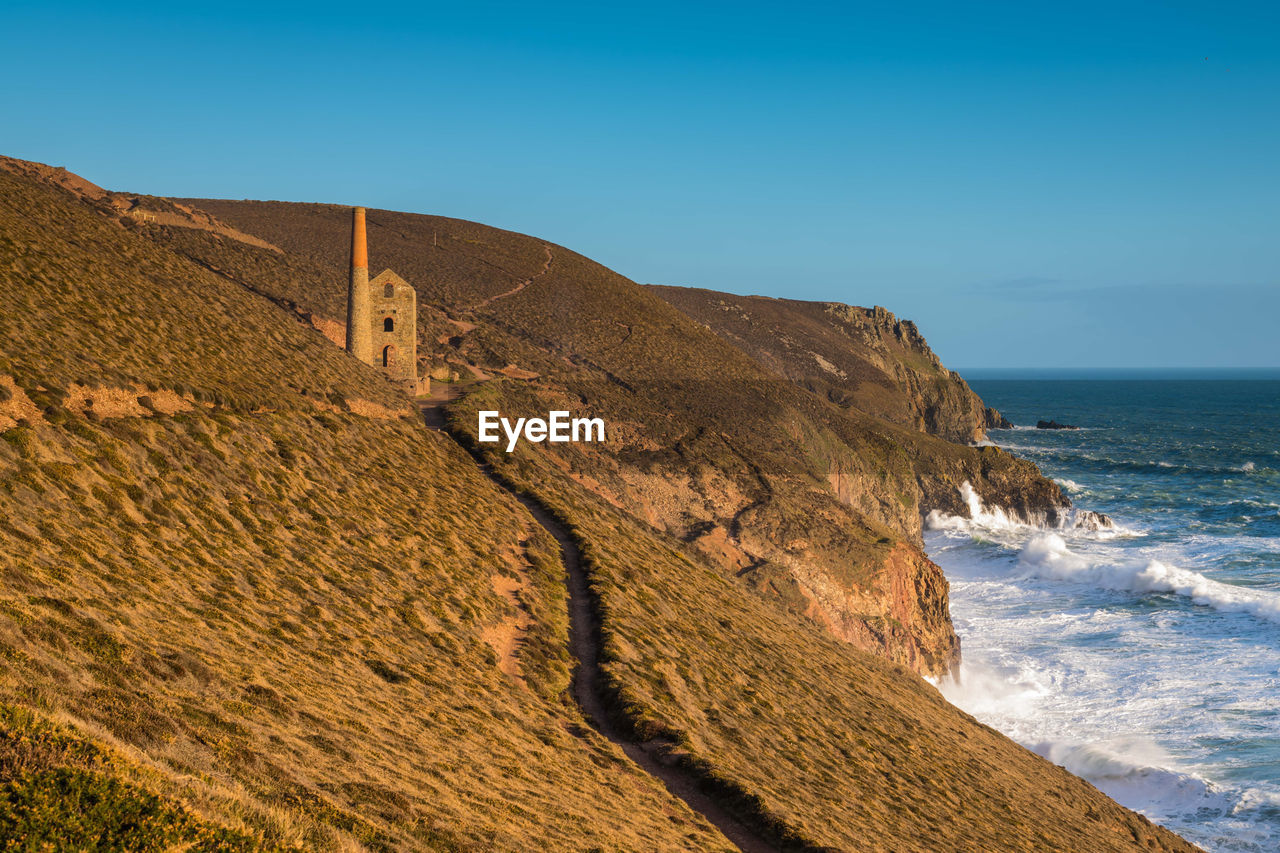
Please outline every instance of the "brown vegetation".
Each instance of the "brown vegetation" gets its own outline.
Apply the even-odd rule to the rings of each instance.
[[[592,731],[561,698],[569,675],[562,577],[553,543],[447,439],[422,427],[410,406],[374,371],[363,367],[269,302],[101,218],[50,188],[1,174],[0,239],[2,358],[41,413],[0,433],[0,699],[43,718],[61,718],[92,741],[116,743],[123,758],[96,771],[262,843],[332,849],[724,848],[716,833]],[[532,617],[518,655],[525,686],[503,673],[484,636],[491,626],[516,617],[514,605],[494,591],[491,577],[512,570],[502,553],[519,553],[530,581],[520,600]],[[202,405],[169,416],[155,411],[105,419],[67,401],[84,396],[78,389],[129,386],[180,389]],[[4,785],[33,785],[29,772],[0,756]],[[365,417],[348,400],[374,400],[380,414],[404,412],[410,417]]]

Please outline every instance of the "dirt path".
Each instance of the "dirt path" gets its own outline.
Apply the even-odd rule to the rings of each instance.
[[[524,506],[536,522],[555,538],[560,548],[569,596],[570,633],[569,640],[570,651],[577,661],[572,684],[573,697],[584,715],[598,732],[616,745],[645,772],[660,781],[670,793],[708,821],[744,853],[776,853],[779,848],[723,807],[702,790],[697,779],[681,767],[665,764],[643,744],[626,739],[610,720],[603,697],[603,675],[599,663],[600,627],[590,594],[581,551],[568,530],[536,499],[513,488],[481,458],[471,453],[480,471]],[[440,395],[418,401],[428,427],[447,433],[443,408],[450,398],[447,388]]]
[[[515,614],[512,618],[504,619],[482,631],[483,638],[493,649],[498,658],[498,666],[501,671],[523,683],[523,673],[519,659],[519,650],[534,620],[521,597],[528,593],[531,583],[523,564],[526,556],[517,549],[517,553],[508,554],[505,560],[517,577],[513,577],[500,573],[492,575],[490,581],[495,593],[507,601],[513,609]]]
[[[537,279],[543,276],[549,271],[553,257],[550,248],[544,245],[544,251],[546,255],[546,260],[541,270],[531,277],[520,282],[512,289],[488,298],[475,305],[473,309],[487,306],[497,301],[517,294],[532,284]]]

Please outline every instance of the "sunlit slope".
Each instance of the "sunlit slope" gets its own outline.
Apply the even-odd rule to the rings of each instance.
[[[185,259],[61,189],[0,172],[0,703],[0,826],[16,814],[42,839],[76,849],[87,833],[120,833],[140,814],[148,838],[205,849],[248,849],[264,843],[326,849],[725,849],[723,839],[584,725],[563,696],[569,670],[562,570],[553,541],[450,440],[421,426],[416,411],[381,378],[271,302]],[[73,819],[72,799],[86,792],[116,806]],[[513,676],[500,654],[514,625],[524,626]]]
[[[723,840],[586,728],[562,696],[567,674],[563,577],[551,540],[445,436],[422,429],[407,401],[309,327],[342,298],[342,258],[316,222],[345,242],[344,209],[246,204],[262,221],[231,224],[280,251],[205,229],[122,221],[111,209],[62,190],[1,176],[5,318],[28,309],[27,280],[50,267],[91,290],[52,289],[37,326],[5,325],[2,379],[0,693],[19,733],[48,731],[26,708],[113,757],[91,765],[75,747],[47,750],[38,765],[16,759],[23,734],[4,740],[9,788],[57,798],[57,779],[91,771],[175,840],[233,849],[245,839],[337,849],[723,849]],[[559,247],[463,222],[395,215],[404,257],[379,255],[380,211],[370,214],[373,264],[410,273],[455,236],[457,257],[416,272],[458,270],[420,286],[426,360],[481,380],[454,409],[454,429],[474,429],[476,407],[560,407],[607,416],[618,443],[496,455],[498,469],[555,508],[581,541],[601,615],[613,708],[624,727],[662,747],[793,847],[859,850],[1188,849],[1176,839],[947,705],[912,672],[837,640],[840,625],[806,599],[805,583],[864,595],[841,605],[873,635],[859,644],[924,669],[945,659],[947,645],[926,646],[930,630],[949,631],[944,588],[913,544],[922,503],[937,502],[963,478],[1033,503],[1052,499],[1033,469],[993,450],[965,449],[809,395],[637,286]],[[84,317],[117,283],[122,294],[90,360],[76,361]],[[153,298],[171,299],[173,334],[149,322]],[[527,632],[512,661],[502,641],[515,624]],[[122,252],[154,275],[98,260]],[[884,602],[904,602],[908,626]]]
[[[992,448],[966,448],[815,398],[624,279],[560,247],[469,223],[370,211],[373,264],[407,272],[428,306],[420,343],[433,363],[485,378],[454,410],[455,429],[473,432],[480,407],[527,415],[552,407],[606,417],[614,437],[608,447],[523,447],[512,457],[493,453],[497,468],[556,508],[584,544],[604,621],[607,665],[618,719],[642,739],[661,745],[792,845],[853,850],[1060,850],[1189,849],[1179,839],[1121,808],[1087,785],[958,712],[909,672],[832,639],[832,626],[815,616],[798,585],[822,572],[872,594],[930,604],[922,619],[945,616],[945,592],[928,573],[889,572],[919,521],[920,501],[945,506],[965,478],[1027,510],[1060,505],[1060,493],[1033,469]],[[196,202],[330,271],[311,285],[334,300],[342,287],[347,210],[265,203]],[[298,286],[289,299],[320,305]]]

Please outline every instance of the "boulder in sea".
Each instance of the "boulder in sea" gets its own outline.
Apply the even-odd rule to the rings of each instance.
[[[1079,430],[1080,426],[1071,425],[1060,423],[1055,420],[1039,420],[1035,426],[1039,429],[1066,430]]]
[[[984,413],[985,427],[988,429],[1011,429],[1015,426],[1001,413],[992,407],[986,407]]]
[[[1105,514],[1089,510],[1077,510],[1072,520],[1072,528],[1093,531],[1114,529],[1115,525],[1111,518]]]

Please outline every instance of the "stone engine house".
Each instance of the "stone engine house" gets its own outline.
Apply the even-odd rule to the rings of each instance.
[[[416,294],[413,288],[393,271],[385,270],[368,284],[371,296],[372,352],[375,366],[379,366],[393,379],[407,383],[417,383],[416,322]]]
[[[370,282],[368,270],[365,209],[358,207],[353,210],[351,269],[348,293],[348,310],[346,332],[346,348],[352,355],[382,371],[411,395],[429,393],[429,379],[417,377],[417,338],[416,293],[413,287],[391,270],[385,270]]]

